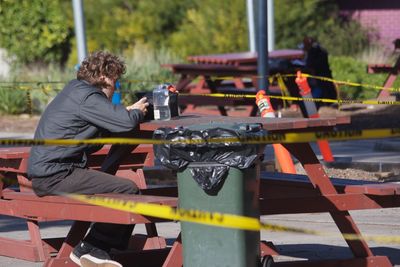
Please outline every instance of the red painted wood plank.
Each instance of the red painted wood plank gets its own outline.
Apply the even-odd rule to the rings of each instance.
[[[371,195],[396,195],[400,194],[400,186],[399,184],[391,183],[384,183],[380,184],[374,184],[360,185],[356,185],[346,186],[345,191],[347,193],[359,193]]]
[[[237,65],[249,63],[256,64],[257,62],[257,53],[251,52],[239,52],[237,53],[218,54],[204,55],[199,55],[189,56],[187,60],[197,63],[214,64],[218,64]],[[268,58],[296,59],[300,59],[304,57],[304,53],[302,50],[292,49],[283,49],[281,50],[275,50],[268,53]]]

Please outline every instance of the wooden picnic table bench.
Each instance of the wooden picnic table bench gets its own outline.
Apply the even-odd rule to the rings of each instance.
[[[251,116],[254,116],[257,112],[257,107],[255,103],[255,99],[244,99],[220,98],[209,96],[200,96],[194,94],[209,93],[221,93],[220,88],[226,88],[223,85],[224,80],[234,77],[234,85],[229,92],[232,94],[242,94],[246,92],[240,90],[245,88],[244,82],[237,77],[253,79],[256,75],[257,71],[257,66],[240,66],[230,65],[208,64],[166,64],[161,67],[169,68],[173,73],[181,75],[176,85],[177,90],[182,93],[179,97],[179,103],[182,109],[192,111],[195,106],[216,105],[221,115],[227,116],[227,112],[224,106],[231,106],[246,105],[252,107]],[[188,86],[199,77],[202,78],[193,89]],[[207,86],[208,90],[204,91],[205,83]],[[186,107],[190,104],[190,108]],[[250,93],[255,94],[255,92]]]
[[[26,173],[30,149],[30,147],[4,147],[0,149],[0,172],[6,179],[5,181],[12,179],[17,178],[19,185],[25,185],[25,187],[21,187],[21,191],[30,191],[31,183],[27,178]],[[145,188],[145,184],[142,166],[153,166],[154,162],[154,157],[151,145],[141,145],[135,147],[130,155],[123,159],[121,163],[120,168],[117,172],[118,175],[132,179],[140,188]],[[88,157],[88,166],[93,169],[99,169],[109,150],[110,145],[103,146],[99,151],[92,154]]]
[[[263,173],[260,182],[260,215],[317,212],[328,212],[341,233],[346,234],[362,235],[349,211],[357,209],[374,209],[386,207],[398,207],[400,203],[397,193],[400,187],[396,184],[375,185],[368,183],[361,183],[345,184],[343,180],[341,185],[336,182],[340,180],[331,180],[327,175],[309,143],[281,143],[301,164],[308,175],[302,177],[303,181],[299,181],[299,176],[292,176],[288,174],[281,174],[280,179],[272,176],[267,173]],[[153,131],[160,127],[170,127],[185,126],[223,122],[228,123],[261,123],[270,134],[276,134],[292,132],[299,133],[313,131],[329,130],[339,124],[349,122],[349,118],[321,118],[315,119],[293,118],[270,118],[209,116],[189,115],[166,121],[153,121],[139,125],[142,131]],[[355,257],[350,259],[332,259],[315,262],[309,261],[297,261],[280,263],[276,266],[370,266],[393,266],[386,256],[375,256],[364,239],[354,240],[344,239]],[[263,242],[261,246],[261,257],[278,253],[270,244]],[[182,245],[178,239],[174,244],[170,254],[177,251],[173,257],[177,259],[178,265],[182,263],[179,259]]]
[[[331,194],[324,194],[317,190],[310,180],[307,175],[289,174],[266,172],[261,172],[260,199],[261,214],[265,215],[291,213],[305,213],[334,212],[350,210],[376,209],[385,208],[400,207],[400,185],[396,183],[384,183],[360,180],[335,178],[329,178],[337,193]]]
[[[311,182],[307,175],[279,173],[262,171],[260,177],[260,214],[263,215],[315,213],[332,212],[332,213],[344,211],[400,207],[400,184],[394,183],[386,183],[370,181],[338,178],[331,177],[330,180],[337,191],[337,194],[323,195]],[[385,256],[369,256],[366,258],[344,259],[330,260],[329,265],[325,262],[292,263],[286,266],[392,266]],[[260,241],[261,256],[263,257],[279,255],[279,252],[272,242]],[[167,190],[163,189],[163,193],[169,196],[178,196],[178,191],[176,186],[170,186]],[[150,188],[147,193],[154,195],[159,194]],[[366,265],[365,261],[376,262],[370,265]],[[179,239],[176,246],[181,246]],[[180,249],[175,255],[183,252]]]
[[[204,55],[198,55],[188,56],[188,61],[196,63],[213,64],[232,65],[236,66],[245,65],[257,65],[258,56],[256,52],[241,52],[237,53],[216,54]],[[268,53],[268,58],[291,59],[289,60],[297,59],[301,59],[304,57],[304,53],[302,50],[294,49],[283,49],[279,50],[275,50]]]
[[[126,224],[145,224],[147,235],[132,235],[131,240],[131,248],[141,266],[154,266],[151,264],[161,265],[168,254],[165,239],[158,235],[155,223],[166,221],[131,213],[114,210],[76,201],[64,196],[54,196],[38,197],[32,192],[31,184],[26,175],[30,147],[5,147],[0,149],[0,174],[2,178],[0,192],[0,214],[25,219],[29,233],[29,240],[22,240],[0,237],[0,254],[6,256],[33,261],[45,261],[45,266],[75,266],[68,257],[72,249],[84,236],[91,222],[102,222]],[[154,162],[153,150],[151,145],[140,145],[135,147],[131,154],[123,160],[117,175],[133,180],[144,191],[147,187],[142,167],[147,166],[152,166]],[[45,239],[41,238],[39,221],[73,220],[74,222],[67,237]],[[142,195],[103,194],[117,199],[150,203],[155,203],[176,207],[177,197]],[[88,158],[88,166],[94,169],[99,169],[111,146],[106,145]],[[121,262],[127,262],[128,256],[120,252],[117,259]],[[143,254],[143,250],[147,256],[143,259],[138,258],[138,254]],[[132,254],[128,258],[132,261]]]
[[[69,254],[84,236],[91,222],[102,222],[124,224],[146,224],[148,232],[148,236],[140,235],[133,235],[130,242],[133,246],[127,251],[132,254],[139,253],[143,251],[154,252],[154,261],[150,262],[144,261],[137,261],[143,266],[151,266],[156,262],[159,266],[163,263],[169,251],[166,247],[165,239],[157,235],[156,227],[152,228],[156,222],[163,222],[165,220],[117,210],[85,203],[71,199],[65,196],[52,196],[38,197],[32,192],[20,192],[8,190],[3,192],[3,197],[0,201],[2,214],[25,219],[31,221],[67,220],[71,220],[75,221],[66,237],[41,239],[39,231],[33,240],[18,240],[2,238],[0,244],[0,253],[7,256],[36,261],[46,261],[44,266],[76,266],[69,258]],[[151,196],[137,195],[131,196],[119,194],[101,194],[96,196],[105,197],[128,201],[165,205],[176,207],[178,198],[172,197]],[[129,256],[120,254],[118,260],[121,262],[127,262]],[[56,253],[55,257],[51,256]]]
[[[220,114],[224,116],[228,114],[225,106],[243,106],[248,108],[250,116],[255,116],[258,110],[254,99],[248,99],[237,101],[237,99],[223,98],[218,100],[214,100],[209,96],[207,97],[195,95],[203,93],[224,93],[228,84],[229,94],[241,94],[245,93],[243,89],[252,88],[251,92],[245,92],[248,94],[255,94],[258,88],[257,69],[257,53],[248,52],[234,53],[207,55],[189,56],[188,60],[195,63],[189,64],[165,64],[161,67],[169,68],[173,73],[181,75],[176,85],[178,91],[187,94],[180,97],[179,101],[186,112],[193,112],[196,105],[199,106],[217,105]],[[304,55],[303,50],[299,50],[283,49],[269,52],[269,59],[282,59],[286,60],[295,59],[301,59]],[[295,73],[295,69],[281,68],[270,68],[270,74],[280,73],[284,74],[288,72]],[[282,94],[280,88],[275,85],[270,85],[268,89],[270,94]],[[273,104],[275,107],[283,105],[281,100],[273,99]],[[195,86],[193,86],[193,81],[199,79]],[[289,82],[290,88],[294,83]]]

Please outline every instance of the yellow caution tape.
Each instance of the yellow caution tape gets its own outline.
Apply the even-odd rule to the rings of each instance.
[[[307,98],[288,96],[282,96],[266,95],[269,97],[274,99],[278,99],[290,101],[303,101],[316,102],[331,103],[346,104],[350,104],[357,103],[355,104],[377,105],[400,105],[400,101],[392,101],[370,100],[355,100],[337,99],[315,98]],[[255,94],[225,94],[221,93],[201,94],[191,94],[183,93],[179,95],[192,97],[199,96],[207,97],[230,98],[242,99],[245,98],[255,98]]]
[[[400,88],[388,87],[379,86],[370,84],[359,83],[348,81],[343,81],[325,77],[313,75],[305,73],[301,73],[304,77],[316,79],[342,85],[346,85],[354,87],[361,87],[370,88],[378,90],[386,90],[396,92],[400,92]],[[43,86],[45,84],[66,84],[66,82],[58,81],[48,81],[44,82],[36,81],[31,82],[25,81],[19,82],[0,82],[0,85],[5,84],[13,88],[27,89],[27,86],[19,86],[19,84],[31,84],[39,86]],[[164,81],[158,80],[147,80],[134,79],[130,80],[122,80],[122,82],[131,83],[159,83]],[[268,76],[271,84],[274,79],[290,77],[296,77],[296,74],[282,74],[278,73],[273,75]],[[225,76],[223,77],[219,77],[213,78],[216,80],[225,80],[238,78],[231,76]],[[262,76],[253,75],[252,78],[261,78]]]
[[[296,77],[296,74],[283,74],[285,75],[277,74],[269,76],[270,82],[271,84],[274,79],[277,79],[278,84],[281,89],[282,96],[268,96],[272,98],[290,101],[305,101],[329,103],[337,103],[338,105],[355,103],[371,105],[400,105],[400,101],[391,101],[369,100],[353,100],[333,99],[311,98],[293,97],[289,96],[289,93],[283,80],[283,78],[290,77]],[[57,81],[49,81],[45,82],[0,82],[0,84],[7,84],[1,88],[27,90],[27,110],[32,116],[32,110],[33,110],[30,90],[37,89],[41,89],[44,94],[48,96],[51,90],[57,91],[60,88],[51,88],[49,84],[65,84],[65,82]],[[330,82],[335,84],[369,88],[380,90],[386,90],[396,92],[400,92],[400,88],[387,88],[380,86],[335,80],[330,78],[303,73],[302,75],[308,78],[312,78]],[[254,95],[219,94],[218,94],[200,94],[200,96],[222,97],[229,98],[255,98]],[[139,80],[123,80],[127,83],[152,82],[159,82],[161,81]],[[228,77],[220,77],[215,79],[227,80],[225,79],[234,79],[235,77],[226,76]],[[31,87],[26,84],[35,84],[38,88]],[[192,94],[181,94],[187,96],[195,96]],[[260,78],[260,76],[252,76],[255,78]],[[285,101],[283,105],[286,105]]]
[[[103,145],[108,144],[125,145],[148,144],[160,144],[165,142],[158,140],[147,139],[133,138],[103,138],[99,139],[0,139],[0,145],[19,145],[23,146],[42,145],[53,146],[51,145],[68,146],[93,145]]]
[[[303,76],[309,78],[317,79],[319,80],[326,81],[341,85],[345,85],[355,87],[362,87],[374,89],[379,90],[386,90],[396,92],[400,92],[400,88],[388,87],[379,86],[375,85],[359,83],[354,82],[337,80],[330,78],[319,76],[311,75],[306,73],[302,73]],[[274,79],[280,76],[285,78],[288,77],[297,77],[297,74],[277,74],[269,76],[268,75],[269,80],[270,78]],[[222,77],[218,77],[214,79],[216,80],[228,80],[237,78],[238,77],[229,76],[226,76]],[[254,79],[259,79],[263,77],[264,76],[260,76],[254,75],[251,77]]]
[[[286,97],[290,96],[290,93],[288,89],[285,84],[281,75],[277,75],[277,81],[278,85],[280,88],[281,89],[282,97]],[[284,107],[286,107],[286,103],[284,100],[283,105],[284,103]]]
[[[322,131],[295,133],[271,133],[261,136],[256,136],[245,138],[237,138],[233,137],[229,138],[213,138],[205,141],[200,139],[180,140],[173,141],[149,139],[131,138],[111,138],[89,139],[0,139],[0,145],[20,145],[24,146],[39,145],[53,145],[68,146],[91,145],[102,145],[109,144],[126,145],[149,144],[191,144],[214,143],[235,143],[239,142],[245,144],[261,144],[284,143],[292,143],[315,142],[319,140],[342,141],[351,140],[368,139],[381,138],[400,137],[400,128],[385,128],[381,129],[353,130]]]
[[[135,213],[147,216],[177,221],[181,221],[195,223],[212,226],[253,231],[267,230],[272,231],[299,233],[322,236],[342,236],[348,240],[367,240],[379,243],[393,243],[400,244],[400,236],[364,236],[353,234],[344,234],[342,235],[293,227],[289,227],[273,224],[263,223],[257,218],[243,216],[231,214],[190,209],[175,208],[165,205],[136,202],[106,197],[71,194],[66,195],[73,199],[86,203],[118,210]]]
[[[312,75],[304,73],[302,73],[303,76],[309,78],[319,79],[319,80],[331,82],[336,84],[345,85],[356,87],[361,87],[370,88],[378,90],[385,90],[397,92],[400,92],[400,88],[396,88],[390,87],[386,88],[382,86],[380,86],[368,84],[357,83],[353,82],[336,80],[334,79],[325,77]],[[281,76],[285,77],[295,77],[298,75],[294,74],[286,74]]]

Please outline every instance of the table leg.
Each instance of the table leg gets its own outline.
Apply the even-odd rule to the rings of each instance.
[[[193,77],[186,75],[188,74],[182,74],[179,80],[176,85],[176,89],[180,92],[187,92],[186,87],[197,77]]]
[[[163,267],[182,267],[183,265],[183,250],[181,240],[181,235],[179,234],[172,247],[163,265]]]
[[[302,164],[311,182],[316,189],[320,191],[322,195],[337,194],[337,192],[316,156],[309,143],[298,143],[296,144],[284,144],[284,145],[292,155],[296,157]],[[339,211],[335,212],[329,212],[342,234],[346,233],[358,235],[361,237],[361,233],[355,223],[348,211]],[[364,257],[373,256],[372,252],[365,241],[362,239],[360,240],[346,240],[346,241],[355,257]]]
[[[209,88],[211,92],[212,93],[210,94],[215,93],[219,92],[217,90],[218,85],[223,81],[221,80],[217,81],[213,81],[210,76],[206,76],[205,78]],[[224,106],[218,106],[218,109],[221,115],[224,116],[228,116],[227,112]]]
[[[392,87],[396,79],[398,74],[397,74],[400,70],[400,55],[393,67],[393,70],[389,75],[385,81],[383,88],[388,88]],[[387,90],[383,89],[382,89],[379,94],[377,98],[379,100],[383,100],[388,97],[389,97],[391,92]]]
[[[177,91],[181,92],[182,93],[188,93],[186,94],[193,93],[193,91],[196,91],[201,90],[204,83],[204,79],[200,79],[200,80],[197,84],[194,89],[188,86],[199,76],[197,75],[192,75],[182,74],[178,82],[177,81],[176,87]],[[179,107],[181,113],[185,111],[188,112],[193,112],[194,108],[194,104],[181,104]]]

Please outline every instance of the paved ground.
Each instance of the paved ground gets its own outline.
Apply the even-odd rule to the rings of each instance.
[[[280,252],[281,256],[273,258],[276,261],[299,260],[311,259],[314,260],[320,260],[330,258],[349,258],[352,256],[343,239],[339,236],[314,236],[310,235],[264,231],[260,234],[263,240],[272,241]],[[399,215],[400,209],[393,209],[362,211],[352,212],[356,222],[364,235],[375,235],[400,236],[400,224]],[[296,215],[285,215],[263,216],[262,221],[270,223],[294,227],[303,227],[309,229],[324,231],[328,233],[338,233],[338,232],[332,220],[328,214],[300,214]],[[1,217],[0,220],[0,234],[3,236],[23,239],[27,237],[27,233],[26,228],[22,221]],[[395,266],[400,266],[400,244],[380,244],[373,242],[368,242],[374,253],[378,255],[386,255]],[[69,222],[43,223],[42,232],[43,237],[52,237],[63,236],[67,233]],[[179,223],[165,223],[158,226],[159,234],[171,240],[176,237],[179,231]],[[35,263],[4,257],[0,257],[0,267],[13,266],[27,267],[42,266],[42,263]],[[139,226],[135,229],[135,233],[145,233],[144,228]]]
[[[316,236],[288,233],[262,231],[262,239],[271,241],[276,245],[282,256],[274,258],[275,261],[304,259],[349,258],[351,254],[343,239],[338,236]],[[371,163],[382,168],[386,166],[395,166],[400,162],[399,141],[393,140],[368,140],[350,142],[330,143],[333,153],[337,159],[354,164],[359,163],[367,165]],[[351,212],[363,235],[373,235],[400,236],[400,208],[395,209],[373,210]],[[263,216],[262,220],[266,222],[288,226],[299,227],[333,233],[338,233],[329,214],[298,214],[292,215]],[[21,220],[0,216],[0,236],[24,239],[27,235],[26,227]],[[400,244],[379,244],[375,242],[368,242],[376,255],[387,255],[395,266],[400,266]],[[50,237],[63,236],[67,233],[70,222],[42,223],[42,237]],[[159,226],[159,234],[172,240],[179,233],[179,223],[166,223]],[[0,256],[0,267],[11,266],[19,266],[23,267],[34,266],[42,266],[42,263],[33,263]],[[23,135],[14,135],[24,139],[32,136],[28,133]],[[144,232],[143,226],[135,228],[136,233]],[[271,156],[271,149],[266,148],[267,158]],[[0,134],[0,138],[10,137],[14,134],[4,135]],[[315,150],[318,155],[318,150],[315,146]]]

